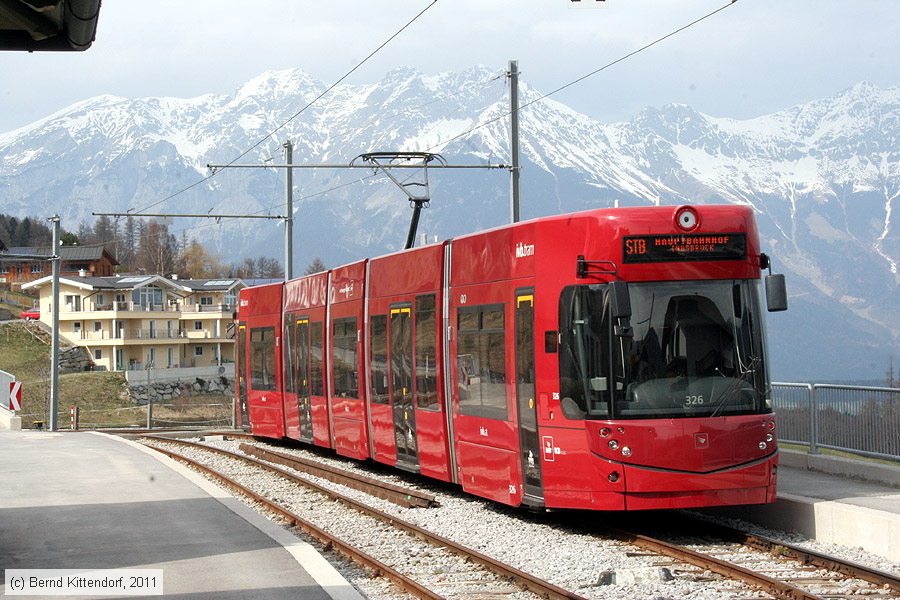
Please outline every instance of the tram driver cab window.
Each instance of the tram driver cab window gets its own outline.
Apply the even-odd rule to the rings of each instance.
[[[608,418],[610,413],[609,404],[610,392],[609,363],[611,335],[609,301],[606,285],[571,286],[564,289],[560,298],[560,342],[559,361],[560,383],[560,405],[564,416],[569,419]]]

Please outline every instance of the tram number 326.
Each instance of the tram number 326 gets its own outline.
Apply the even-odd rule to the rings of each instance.
[[[700,405],[704,404],[704,399],[703,395],[688,395],[684,397],[684,406],[696,405]]]

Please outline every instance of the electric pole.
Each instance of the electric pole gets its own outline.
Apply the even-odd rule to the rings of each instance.
[[[60,250],[60,218],[57,214],[49,219],[52,225],[52,250],[50,259],[52,263],[52,326],[51,360],[50,391],[49,431],[57,431],[58,388],[59,380],[59,307]]]
[[[519,125],[518,76],[518,66],[516,60],[510,60],[508,74],[510,89],[510,113],[511,121],[510,144],[510,204],[510,212],[511,223],[519,222],[519,177],[520,173],[519,158]]]
[[[292,240],[293,218],[292,193],[292,177],[293,169],[286,167],[286,204],[285,227],[285,252],[284,277],[286,282],[292,278]],[[285,157],[285,165],[292,165],[292,142],[289,140],[283,144]]]

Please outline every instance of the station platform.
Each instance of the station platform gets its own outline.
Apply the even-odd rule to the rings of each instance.
[[[793,531],[821,542],[860,548],[900,565],[900,468],[876,462],[850,459],[781,450],[778,474],[778,500],[769,505],[707,509],[701,512],[739,518],[781,531]]]
[[[0,596],[8,593],[5,569],[162,569],[165,597],[198,599],[295,598],[332,600],[361,600],[361,596],[315,549],[182,465],[134,442],[103,434],[0,430],[0,579]],[[91,596],[69,596],[81,599]]]

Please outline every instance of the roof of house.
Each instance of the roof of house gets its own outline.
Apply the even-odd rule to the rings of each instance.
[[[111,262],[115,265],[119,264],[108,250],[101,244],[87,245],[63,246],[60,247],[60,256],[63,261],[89,261],[100,260],[105,252]],[[13,255],[36,256],[44,256],[49,257],[51,254],[51,247],[12,247],[7,251]],[[20,257],[19,260],[28,260]]]
[[[89,290],[128,290],[152,284],[161,284],[167,287],[190,293],[206,291],[227,291],[235,287],[245,287],[244,281],[237,279],[219,279],[175,280],[158,275],[121,274],[117,276],[100,277],[60,276],[60,282]],[[47,276],[22,285],[22,289],[39,288],[51,282],[52,276]]]
[[[246,284],[240,279],[233,278],[229,279],[224,278],[222,279],[189,279],[185,280],[181,279],[176,280],[175,283],[193,292],[214,291],[227,291],[237,286],[244,287]]]

